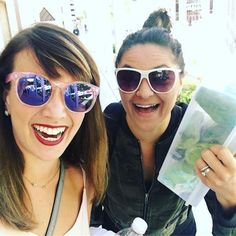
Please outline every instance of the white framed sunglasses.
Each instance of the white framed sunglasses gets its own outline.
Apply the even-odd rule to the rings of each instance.
[[[125,68],[116,68],[115,72],[118,85],[119,89],[124,92],[127,93],[132,93],[138,90],[139,87],[143,79],[147,79],[147,81],[151,89],[156,93],[166,93],[170,92],[173,88],[176,82],[176,74],[181,72],[181,70],[180,69],[172,68],[165,68],[167,67],[153,69],[149,70],[140,70],[132,68],[128,68],[124,67]]]

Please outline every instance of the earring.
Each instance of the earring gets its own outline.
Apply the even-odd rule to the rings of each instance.
[[[4,111],[5,116],[9,116],[9,114],[7,110]]]

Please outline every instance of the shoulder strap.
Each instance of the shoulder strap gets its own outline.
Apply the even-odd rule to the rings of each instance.
[[[83,178],[84,188],[86,188],[86,175],[85,171],[81,165],[81,167]]]
[[[61,161],[60,166],[60,173],[58,182],[54,199],[52,210],[50,218],[47,229],[45,235],[46,236],[52,236],[53,234],[54,229],[56,224],[58,213],[60,205],[61,198],[64,181],[64,166],[63,161]]]

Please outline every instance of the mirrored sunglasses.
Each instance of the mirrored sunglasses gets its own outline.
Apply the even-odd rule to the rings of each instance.
[[[66,106],[70,111],[75,112],[81,112],[85,113],[91,110],[96,101],[96,99],[99,93],[99,87],[92,84],[86,82],[82,82],[64,83],[57,84],[52,81],[50,81],[42,76],[29,72],[13,72],[8,74],[6,78],[6,84],[14,80],[16,84],[16,93],[19,100],[24,104],[32,106],[41,106],[46,104],[50,99],[55,88],[57,87],[61,89],[63,98]]]
[[[117,68],[115,71],[118,85],[120,90],[126,93],[132,93],[138,90],[139,87],[143,79],[147,79],[149,85],[152,90],[157,93],[169,93],[174,86],[176,81],[176,73],[178,73],[182,71],[180,69],[166,68],[158,68],[150,70],[141,70],[130,68]]]

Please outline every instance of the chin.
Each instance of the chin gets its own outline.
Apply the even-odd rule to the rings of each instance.
[[[156,126],[157,125],[153,125],[151,124],[152,125],[145,123],[147,122],[142,122],[142,124],[140,124],[141,122],[137,124],[136,123],[136,127],[141,130],[146,132],[150,132],[153,131]]]

